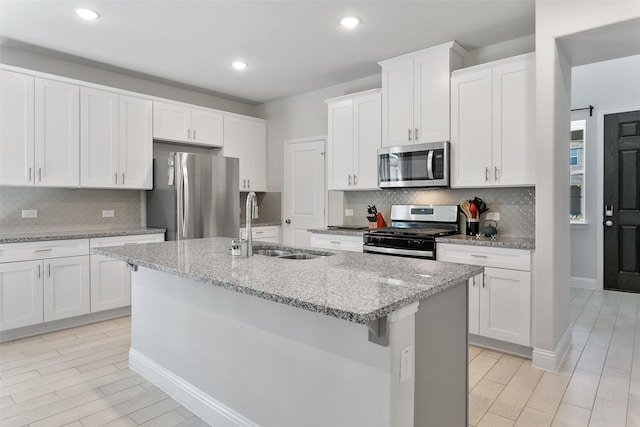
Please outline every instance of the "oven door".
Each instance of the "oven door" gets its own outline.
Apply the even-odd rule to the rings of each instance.
[[[376,253],[405,256],[429,259],[436,259],[435,248],[435,241],[432,239],[423,239],[410,236],[403,236],[389,235],[378,233],[365,233],[363,239],[363,252],[370,253]]]
[[[449,187],[449,142],[440,142],[396,147],[382,148],[378,150],[378,183],[380,188],[434,187]]]

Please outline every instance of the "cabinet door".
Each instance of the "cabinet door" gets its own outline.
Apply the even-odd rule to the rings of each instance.
[[[191,116],[192,142],[199,145],[214,146],[219,147],[223,146],[223,114],[215,111],[202,109],[191,109]]]
[[[266,127],[265,123],[246,120],[246,130],[245,134],[247,139],[245,145],[246,150],[245,155],[248,164],[247,177],[247,189],[250,191],[258,191],[263,192],[267,190],[266,175]]]
[[[479,326],[480,315],[479,311],[480,299],[480,289],[482,285],[483,275],[480,274],[473,277],[468,280],[468,287],[469,291],[468,298],[468,323],[469,333],[478,335],[480,333]]]
[[[450,66],[449,51],[440,53],[421,54],[415,57],[414,62],[415,66],[414,71],[414,143],[420,143],[446,141],[450,141]]]
[[[406,60],[384,65],[382,69],[382,146],[387,147],[413,144],[413,129],[414,71],[413,58]]]
[[[239,187],[240,191],[248,191],[247,184],[247,175],[248,167],[245,153],[246,131],[244,120],[238,117],[225,115],[224,118],[224,155],[228,157],[235,157],[240,159],[239,166],[239,177],[240,183]]]
[[[354,132],[353,101],[350,99],[329,104],[328,109],[328,155],[329,161],[327,166],[328,176],[328,190],[344,190],[353,189],[354,159],[355,148],[354,147]]]
[[[44,262],[44,321],[51,321],[90,313],[90,288],[89,255],[82,256],[47,259]]]
[[[0,154],[0,185],[7,185],[24,186],[33,184],[34,158],[34,78],[29,76],[0,69]]]
[[[131,304],[131,272],[125,262],[106,257],[99,255],[91,255],[91,312],[101,311],[121,307],[127,306]]]
[[[530,286],[530,273],[522,271],[491,268],[485,268],[484,281],[480,297],[480,335],[525,346],[530,346],[531,315],[530,310],[531,303]]]
[[[190,109],[181,105],[167,104],[160,102],[153,102],[153,138],[171,141],[186,142],[190,142]]]
[[[34,173],[36,186],[68,187],[78,187],[80,178],[80,91],[79,86],[40,78],[35,78],[35,166]]]
[[[456,74],[452,80],[452,91],[451,112],[452,124],[451,147],[451,187],[483,187],[491,185],[492,160],[491,99],[492,73],[490,68],[469,72]]]
[[[81,170],[80,187],[99,187],[108,188],[117,186],[120,181],[117,175],[118,169],[118,95],[110,92],[82,87],[81,92]]]
[[[357,177],[354,183],[357,188],[362,190],[369,189],[378,189],[377,158],[377,151],[381,146],[381,93],[375,93],[354,99],[354,116],[355,138],[356,141],[354,149],[355,160],[354,173]]]
[[[152,128],[152,101],[121,95],[119,99],[119,147],[118,151],[119,157],[118,165],[119,177],[118,185],[123,188],[152,189],[152,163],[153,151]]]
[[[495,66],[493,70],[493,165],[492,176],[496,185],[512,186],[529,185],[535,185],[535,107],[535,58],[531,55],[525,58]]]
[[[42,269],[42,260],[7,263],[0,264],[0,330],[6,330],[36,324],[43,322],[43,292]]]

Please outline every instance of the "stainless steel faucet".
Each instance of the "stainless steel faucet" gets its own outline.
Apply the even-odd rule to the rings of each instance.
[[[247,246],[247,257],[253,256],[252,233],[252,219],[254,216],[255,207],[257,203],[256,193],[252,191],[248,193],[246,201],[246,224]]]

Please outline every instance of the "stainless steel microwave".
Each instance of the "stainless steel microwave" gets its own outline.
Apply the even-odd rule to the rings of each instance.
[[[378,149],[378,184],[380,188],[440,187],[449,187],[449,171],[450,145],[448,141],[418,144],[394,147],[387,147]]]

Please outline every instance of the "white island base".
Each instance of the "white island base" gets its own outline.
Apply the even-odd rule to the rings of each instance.
[[[389,314],[389,345],[384,346],[368,341],[368,325],[359,324],[141,267],[132,276],[132,326],[130,360],[131,368],[156,385],[212,426],[337,427],[342,426],[391,427],[467,427],[467,281]]]

